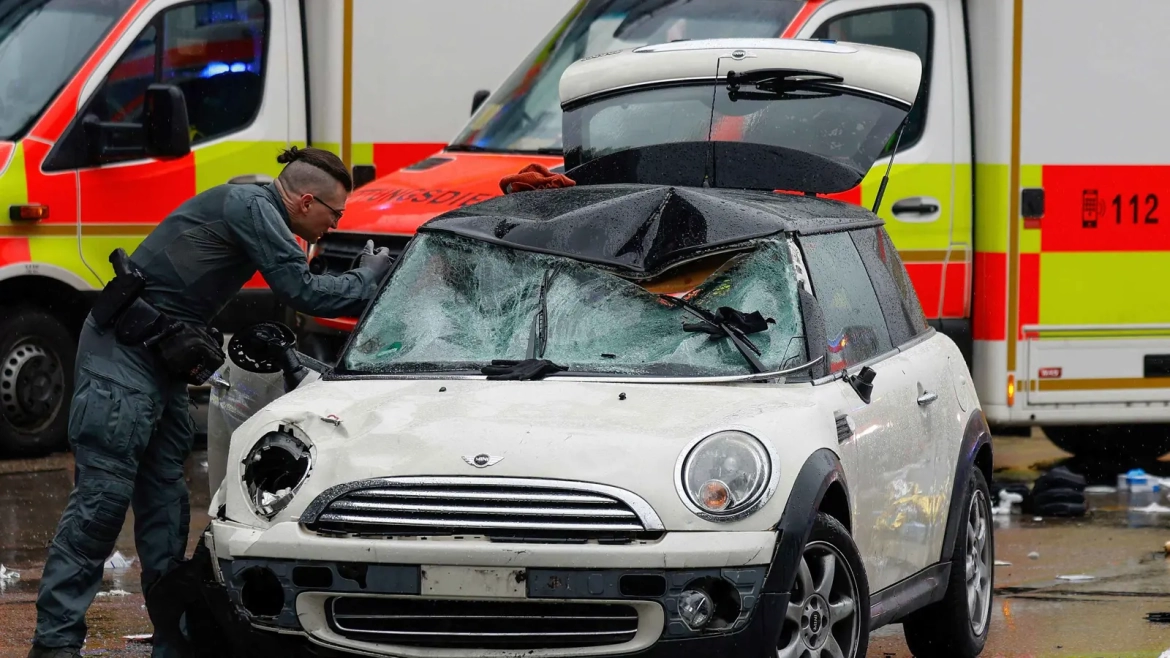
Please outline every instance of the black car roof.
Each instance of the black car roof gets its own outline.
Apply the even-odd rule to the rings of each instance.
[[[866,208],[830,199],[759,191],[631,184],[589,185],[514,193],[494,198],[439,215],[418,228],[419,233],[444,233],[518,249],[566,257],[618,269],[633,277],[653,276],[682,260],[780,233],[811,234],[882,225],[883,221]]]

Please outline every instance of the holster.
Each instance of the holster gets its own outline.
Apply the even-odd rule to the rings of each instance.
[[[226,357],[222,349],[222,334],[217,338],[199,328],[183,322],[173,322],[165,327],[162,331],[146,340],[145,344],[155,349],[171,375],[184,378],[191,385],[203,385],[225,361]]]
[[[92,317],[101,329],[107,329],[125,313],[138,299],[145,286],[145,278],[138,270],[129,273],[118,275],[105,286],[99,294],[91,311]]]

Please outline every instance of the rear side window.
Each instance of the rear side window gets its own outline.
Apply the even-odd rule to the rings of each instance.
[[[910,115],[898,150],[903,150],[912,146],[919,140],[924,131],[931,73],[932,23],[929,9],[920,5],[914,5],[866,10],[837,17],[829,20],[815,31],[813,39],[833,39],[905,50],[915,53],[920,58],[923,68],[919,94]],[[892,139],[882,155],[887,155],[894,149]]]
[[[893,350],[892,342],[882,309],[866,268],[849,234],[841,232],[803,237],[801,242],[814,292],[824,315],[830,373],[835,372]]]
[[[927,325],[916,294],[905,269],[885,230],[881,226],[851,231],[851,237],[862,258],[878,297],[893,343],[899,346],[927,330]]]

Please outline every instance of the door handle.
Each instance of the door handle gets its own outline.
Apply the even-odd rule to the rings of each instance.
[[[934,221],[942,206],[938,200],[930,197],[909,197],[896,201],[891,208],[893,214],[898,220],[913,222]]]
[[[938,396],[937,394],[929,391],[924,391],[917,399],[917,403],[921,406],[927,405],[937,400]]]

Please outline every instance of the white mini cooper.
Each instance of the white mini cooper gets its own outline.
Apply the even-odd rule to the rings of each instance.
[[[918,90],[922,65],[911,53],[853,44],[772,39],[682,42],[612,53],[576,63],[562,77],[566,170],[577,186],[511,194],[444,214],[420,228],[332,368],[298,356],[288,328],[267,324],[236,336],[215,385],[209,440],[213,519],[198,547],[225,634],[309,647],[316,655],[423,656],[863,656],[871,629],[899,621],[916,656],[975,657],[985,644],[991,613],[993,548],[989,501],[991,439],[964,360],[953,341],[931,329],[883,223],[868,209],[824,197],[853,189],[896,140]]]

